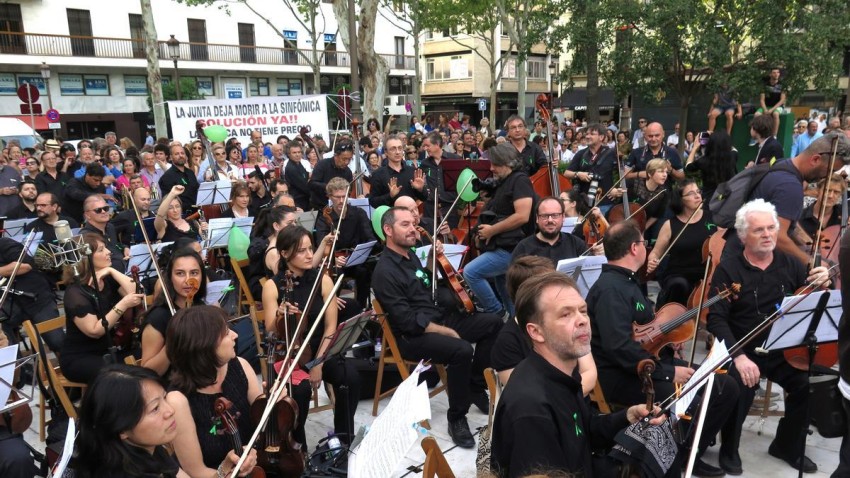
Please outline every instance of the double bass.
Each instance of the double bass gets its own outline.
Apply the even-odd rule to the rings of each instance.
[[[549,108],[550,96],[542,93],[536,98],[536,108],[541,118],[545,121],[548,141],[548,149],[549,155],[547,168],[541,168],[530,177],[533,189],[539,197],[559,196],[562,191],[569,191],[572,187],[572,183],[565,177],[559,173],[558,166],[558,161],[555,155],[551,126],[551,113]]]

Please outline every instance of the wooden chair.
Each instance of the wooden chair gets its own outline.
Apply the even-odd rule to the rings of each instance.
[[[255,300],[243,272],[243,267],[249,266],[249,259],[244,259],[240,261],[230,258],[232,267],[237,279],[239,288],[238,309],[239,313],[247,308],[251,321],[255,339],[258,355],[262,357],[264,353],[263,346],[263,339],[260,324],[263,324],[262,303]],[[261,371],[264,381],[268,379],[265,367],[261,367]]]
[[[439,478],[455,478],[454,474],[435,438],[430,435],[422,440],[421,445],[426,457],[423,466],[423,478],[434,478],[435,476]]]
[[[597,380],[593,390],[590,392],[589,396],[591,401],[596,403],[598,409],[600,413],[607,414],[611,413],[611,408],[608,404],[604,397],[599,381]]]
[[[87,384],[73,382],[65,378],[60,369],[56,359],[49,359],[50,350],[46,346],[42,349],[38,336],[54,330],[64,328],[66,319],[64,315],[35,325],[29,320],[23,323],[24,330],[33,348],[34,352],[39,354],[38,361],[38,379],[42,385],[41,389],[51,392],[59,401],[70,419],[77,419],[77,412],[65,389],[70,388],[79,388],[84,391]],[[45,439],[46,415],[45,395],[42,391],[39,395],[39,438],[42,443]],[[52,383],[56,387],[51,387]]]
[[[490,398],[490,403],[488,417],[488,430],[492,425],[496,406],[501,393],[503,389],[503,385],[502,385],[495,369],[489,367],[484,370],[484,376],[487,386]]]
[[[395,391],[396,387],[381,393],[381,386],[385,364],[395,364],[398,369],[402,380],[407,379],[410,374],[409,367],[418,364],[418,361],[413,361],[405,360],[401,355],[395,338],[387,320],[384,316],[380,321],[383,333],[382,348],[379,360],[377,373],[372,415],[377,417],[377,412],[380,401],[390,395]],[[448,393],[446,385],[447,383],[447,377],[444,365],[440,364],[434,364],[441,381],[441,385],[437,386],[429,393],[429,399],[444,391]],[[377,300],[373,300],[373,307],[376,314],[380,317],[384,314],[383,310]]]
[[[780,417],[784,416],[784,410],[778,410],[778,406],[776,410],[771,410],[772,398],[771,399],[773,382],[769,380],[767,381],[763,397],[754,401],[748,413],[748,416],[759,416],[759,427],[757,432],[758,436],[762,434],[762,430],[767,418],[776,416]]]

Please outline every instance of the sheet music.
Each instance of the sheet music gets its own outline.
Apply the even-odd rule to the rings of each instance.
[[[841,295],[840,290],[817,291],[810,294],[791,310],[787,312],[771,326],[768,337],[765,342],[765,348],[769,350],[790,348],[800,345],[805,338],[814,310],[823,294],[830,294],[826,309],[818,324],[815,334],[819,342],[833,342],[838,340],[837,331],[838,323],[842,314]],[[786,310],[789,304],[797,300],[799,296],[784,297],[780,310]]]
[[[377,243],[377,241],[370,241],[356,246],[347,259],[345,267],[352,267],[364,263],[368,258],[372,250]]]
[[[219,303],[224,294],[231,289],[231,280],[220,280],[218,281],[211,281],[207,283],[207,292],[204,300],[207,305],[213,305]]]
[[[368,432],[358,448],[349,457],[349,476],[372,478],[385,478],[390,476],[410,449],[418,440],[418,422],[429,419],[431,414],[427,383],[418,384],[420,372],[423,368],[421,361],[416,369],[395,391],[388,405],[373,422]]]
[[[254,223],[254,217],[250,216],[249,217],[239,218],[233,218],[233,225],[238,228],[248,237],[250,237],[251,230]]]
[[[562,228],[561,227],[561,232],[568,233],[572,233],[578,221],[579,217],[565,217]]]
[[[16,361],[18,349],[18,345],[16,344],[0,349],[0,404],[4,405],[7,403],[11,390],[11,386],[14,382],[14,373],[16,366]]]
[[[556,270],[570,276],[574,276],[577,269],[580,268],[579,275],[575,277],[581,297],[586,297],[590,289],[597,280],[601,274],[601,266],[607,263],[605,256],[581,256],[575,258],[560,260],[556,266]]]
[[[62,478],[71,458],[72,458],[73,454],[75,440],[77,433],[75,420],[68,420],[68,426],[65,441],[63,447],[62,455],[59,462],[54,469],[51,476]]]
[[[348,207],[357,207],[361,209],[366,213],[371,222],[371,220],[374,209],[370,206],[368,198],[357,198],[353,199],[348,199]]]
[[[41,244],[43,236],[43,232],[36,232],[34,236],[33,240],[28,249],[27,252],[31,257],[34,257],[37,249],[40,244]],[[24,233],[9,238],[23,245],[25,243],[28,233]]]
[[[462,259],[469,247],[461,244],[443,244],[443,253],[456,271],[460,270]],[[416,249],[416,254],[420,261],[423,267],[427,268],[431,266],[428,262],[428,256],[431,250],[432,245],[426,245]],[[438,279],[443,277],[441,275],[438,270]]]
[[[297,223],[306,229],[311,232],[315,230],[315,224],[319,211],[312,210],[314,211],[306,211],[299,213],[297,217],[296,222]]]
[[[730,360],[727,348],[724,342],[719,340],[715,337],[714,342],[706,358],[698,369],[697,369],[684,386],[687,388],[689,383],[696,383],[708,374],[712,374],[716,369]],[[674,405],[674,411],[677,416],[684,415],[695,397],[698,390],[706,384],[704,380],[700,386],[682,396]]]
[[[35,220],[35,218],[23,218],[25,219],[7,220],[4,223],[4,229],[3,236],[12,238],[21,235],[25,235],[24,231],[24,227]]]
[[[204,182],[200,183],[197,195],[197,206],[205,205],[220,204],[228,203],[231,193],[232,185],[229,180],[222,180],[214,182]]]
[[[155,275],[155,269],[152,264],[149,252],[146,244],[138,244],[130,246],[130,257],[125,274],[130,274],[133,266],[138,266],[139,270],[140,278],[147,278]],[[163,242],[150,245],[157,257],[160,254],[163,248],[173,244],[173,242]]]

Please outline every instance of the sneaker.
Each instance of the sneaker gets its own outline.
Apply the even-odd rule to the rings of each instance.
[[[475,445],[475,441],[470,431],[468,423],[465,417],[463,417],[453,421],[449,421],[448,426],[448,432],[454,444],[462,448],[472,449]]]
[[[797,470],[800,470],[802,465],[802,471],[805,473],[815,473],[818,469],[817,465],[811,460],[805,456],[793,458],[789,455],[783,453],[772,443],[768,450],[769,455],[787,462],[791,467]]]
[[[489,407],[490,403],[489,398],[486,392],[482,391],[480,392],[473,392],[471,395],[471,403],[475,405],[484,415],[489,415]]]

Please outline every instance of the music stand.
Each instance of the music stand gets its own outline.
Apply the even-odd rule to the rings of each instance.
[[[34,392],[36,383],[37,367],[35,360],[39,354],[34,353],[26,357],[18,358],[0,364],[0,398],[4,404],[0,409],[0,414],[4,414],[29,403],[33,400]],[[9,396],[11,391],[15,389],[13,385],[15,372],[28,363],[29,362],[35,372],[32,375],[30,393],[26,394],[23,389],[17,390],[20,398],[12,402],[6,402]],[[4,349],[13,348],[12,352],[17,353],[18,345],[11,345]]]
[[[149,217],[143,218],[141,224],[136,223],[134,230],[133,236],[134,244],[144,244],[145,240],[141,229],[143,225],[149,238],[155,238],[158,236],[154,223],[156,218],[153,214]]]
[[[807,378],[810,384],[813,376],[815,357],[819,344],[838,342],[838,321],[842,315],[841,298],[841,292],[836,290],[813,292],[805,297],[790,311],[782,313],[780,317],[772,326],[764,347],[769,350],[777,350],[802,347],[806,348],[808,353],[807,372]],[[805,456],[806,442],[811,419],[810,407],[806,407],[803,436],[801,442],[800,458]],[[784,310],[787,304],[797,299],[793,296],[784,298],[780,310]],[[800,467],[798,476],[802,478],[803,467]],[[821,320],[825,314],[828,320]]]
[[[234,227],[234,222],[232,218],[214,218],[208,220],[207,238],[202,245],[203,249],[210,249],[227,247],[229,237],[229,233],[232,227]]]
[[[232,185],[230,181],[226,180],[219,180],[221,181],[209,182],[204,182],[199,185],[197,196],[196,206],[219,204],[228,203],[231,193]]]
[[[576,258],[560,260],[555,269],[573,278],[576,282],[579,292],[584,299],[593,285],[598,279],[601,274],[601,266],[607,263],[605,256],[581,256]]]
[[[16,236],[25,235],[24,227],[35,220],[34,218],[26,218],[24,219],[10,220],[6,220],[4,226],[4,236],[12,238]]]
[[[362,244],[358,244],[351,253],[347,259],[344,268],[353,267],[364,263],[369,257],[372,250],[377,243],[377,241],[369,241]]]
[[[43,232],[36,232],[32,242],[27,252],[31,257],[35,257],[36,251],[39,245],[41,244],[43,236]],[[27,234],[22,234],[20,235],[9,237],[13,240],[22,244],[25,242]]]
[[[440,162],[440,167],[443,172],[443,182],[445,191],[457,194],[457,181],[460,174],[464,169],[470,169],[475,173],[479,180],[484,180],[492,176],[490,169],[491,161],[483,159],[475,161],[470,161],[459,159],[445,159]]]
[[[152,277],[156,277],[156,271],[154,267],[146,244],[138,244],[130,246],[130,257],[125,274],[130,274],[133,266],[139,267],[139,277],[147,279]],[[155,253],[159,254],[163,248],[174,243],[172,242],[165,242],[151,245]]]
[[[315,231],[315,225],[319,211],[311,210],[313,211],[305,211],[298,214],[296,221],[299,225],[312,232]]]

